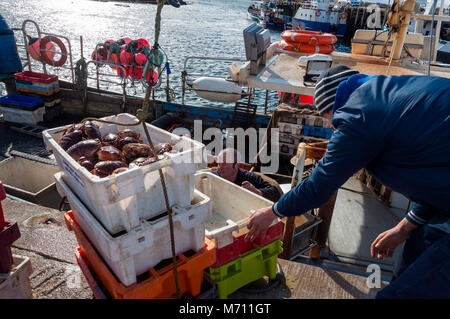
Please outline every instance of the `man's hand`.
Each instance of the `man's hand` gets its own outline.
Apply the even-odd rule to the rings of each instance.
[[[241,186],[246,189],[259,195],[262,196],[262,191],[256,188],[254,185],[247,181],[244,181]]]
[[[371,245],[371,256],[379,259],[388,258],[392,257],[395,249],[397,246],[407,239],[412,230],[418,227],[411,223],[405,218],[396,225],[396,226],[380,234]]]
[[[263,234],[261,238],[265,238],[267,229],[273,222],[275,220],[279,218],[273,213],[271,205],[270,207],[262,208],[257,210],[250,216],[250,220],[247,226],[249,230],[245,238],[245,242],[249,240],[253,241],[261,234]]]

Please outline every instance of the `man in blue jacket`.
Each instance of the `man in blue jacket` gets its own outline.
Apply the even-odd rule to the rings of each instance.
[[[377,294],[377,298],[450,298],[450,79],[421,76],[367,76],[342,65],[325,71],[318,79],[315,90],[315,103],[319,113],[331,121],[335,129],[328,146],[326,154],[308,178],[304,180],[272,206],[258,210],[250,217],[248,238],[252,239],[267,228],[275,218],[300,215],[325,203],[338,188],[357,171],[364,167],[384,185],[410,198],[413,202],[412,209],[395,227],[380,234],[371,245],[371,255],[380,259],[392,256],[396,247],[405,241],[401,259],[395,266],[393,281]]]

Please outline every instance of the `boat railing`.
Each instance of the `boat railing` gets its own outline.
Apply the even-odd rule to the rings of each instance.
[[[127,76],[126,71],[128,67],[132,67],[131,65],[127,65],[117,64],[97,59],[96,55],[95,58],[87,62],[86,69],[88,70],[86,76],[88,79],[95,80],[96,82],[97,89],[100,89],[100,85],[101,83],[118,85],[123,87],[123,92],[126,96]],[[100,71],[103,66],[108,66],[112,69],[120,70],[119,75],[105,72],[104,73],[100,72]],[[89,70],[88,66],[92,63],[95,67],[95,77],[89,75]],[[103,45],[103,43],[98,43],[95,48],[94,52],[98,51],[99,47]],[[121,80],[119,82],[110,80],[105,78],[117,79]]]
[[[32,24],[36,27],[37,35],[40,42],[44,36],[50,36],[58,38],[65,40],[67,47],[67,52],[58,51],[47,49],[40,49],[41,52],[49,52],[54,54],[58,54],[62,56],[66,56],[68,59],[70,67],[64,65],[60,66],[56,66],[51,64],[47,64],[41,60],[43,71],[46,75],[48,73],[47,66],[51,66],[53,68],[61,68],[65,69],[70,70],[72,84],[76,83],[75,82],[75,73],[74,69],[73,60],[72,46],[70,40],[65,36],[41,31],[37,23],[29,19],[24,21],[21,28],[10,28],[14,32],[21,32],[23,37],[23,43],[16,42],[17,47],[23,47],[25,51],[26,55],[26,62],[25,67],[29,66],[28,67],[29,71],[32,71],[32,65],[29,52],[28,52],[27,48],[29,44],[28,39],[29,35],[26,30],[27,24]]]
[[[56,74],[60,77],[70,78],[70,82],[75,89],[82,77],[87,83],[80,82],[83,84],[80,88],[86,90],[88,85],[88,80],[93,80],[96,84],[96,88],[99,90],[104,87],[108,89],[110,85],[121,87],[123,95],[123,105],[125,106],[127,95],[127,87],[129,83],[133,86],[135,82],[141,82],[138,80],[127,81],[127,76],[121,76],[126,74],[126,69],[132,65],[119,65],[103,61],[89,59],[85,64],[84,70],[79,65],[79,61],[85,61],[83,54],[83,39],[80,35],[80,49],[81,59],[74,65],[74,60],[73,47],[70,39],[62,35],[41,31],[37,23],[32,20],[25,20],[20,28],[10,28],[15,32],[17,32],[22,35],[24,41],[20,41],[20,36],[15,36],[18,49],[21,48],[25,51],[25,58],[22,53],[18,55],[24,63],[24,67],[31,71],[40,63],[42,64],[42,72],[46,74],[52,73]],[[60,66],[48,64],[42,60],[38,61],[30,58],[30,54],[27,48],[29,44],[29,37],[32,38],[27,30],[28,23],[34,25],[36,29],[37,37],[39,41],[46,36],[50,36],[64,40],[67,49],[67,53],[59,51],[39,48],[39,52],[48,52],[67,56],[67,60],[70,66],[66,66],[67,62]],[[120,70],[120,75],[111,72],[101,71],[101,66],[108,66],[115,70]],[[60,69],[68,70],[70,74],[65,73],[61,74]],[[98,49],[99,43],[95,48]],[[49,66],[52,70],[48,70]]]

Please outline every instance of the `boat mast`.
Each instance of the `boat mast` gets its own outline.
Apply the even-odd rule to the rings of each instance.
[[[400,59],[408,28],[410,21],[410,17],[413,12],[415,4],[415,0],[404,0],[400,5],[398,0],[394,0],[391,9],[389,20],[389,24],[390,28],[393,28],[393,31],[396,32],[393,42],[393,46],[390,55],[390,60],[396,60]]]

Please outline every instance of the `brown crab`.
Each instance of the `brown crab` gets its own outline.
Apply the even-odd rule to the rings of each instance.
[[[125,137],[121,138],[118,138],[116,142],[115,147],[121,150],[123,150],[123,147],[128,144],[133,143],[141,143],[142,141],[133,137]]]
[[[113,146],[109,145],[105,146],[103,146],[98,150],[97,154],[99,161],[116,161],[120,160],[121,161],[125,161],[125,159],[123,153],[118,149]]]
[[[78,163],[89,171],[91,171],[93,170],[95,165],[97,162],[95,158],[91,158],[81,157],[78,162],[80,162]]]
[[[129,162],[140,157],[144,157],[145,158],[153,155],[150,146],[142,143],[128,143],[130,144],[126,144],[123,148],[123,153],[126,158]]]
[[[90,172],[96,175],[101,177],[105,177],[111,174],[116,170],[123,167],[127,167],[127,165],[121,161],[102,161],[95,164],[94,169]]]
[[[101,140],[104,144],[108,144],[114,146],[118,138],[118,135],[113,133],[109,133],[109,134],[104,135]]]
[[[97,152],[101,147],[101,143],[99,140],[95,139],[91,139],[87,140],[81,141],[71,146],[67,151],[67,152],[71,157],[77,161],[79,161],[81,157],[89,158],[94,157]]]
[[[119,138],[120,139],[126,137],[132,137],[138,140],[140,140],[140,134],[139,134],[133,130],[129,129],[126,129],[119,131],[117,134]]]
[[[58,144],[65,150],[69,149],[71,146],[81,141],[82,139],[82,132],[79,130],[72,130],[74,131],[64,133],[58,141]]]
[[[94,122],[90,121],[87,121],[83,123],[82,130],[85,137],[87,137],[87,139],[101,139],[101,134],[99,128]]]

